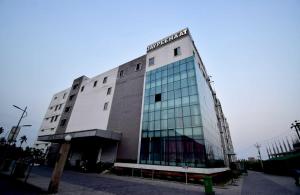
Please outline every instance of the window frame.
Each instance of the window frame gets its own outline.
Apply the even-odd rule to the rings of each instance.
[[[155,64],[155,57],[151,57],[150,59],[149,57],[148,64],[150,66],[156,65]]]
[[[108,106],[109,102],[105,102],[103,108],[103,110],[107,110],[108,108]]]

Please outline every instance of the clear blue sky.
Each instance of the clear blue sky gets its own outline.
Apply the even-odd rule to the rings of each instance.
[[[24,128],[20,134],[27,134],[30,138],[29,144],[35,140],[42,120],[51,98],[54,93],[70,86],[74,78],[84,75],[91,77],[124,63],[141,55],[145,54],[147,45],[184,27],[189,27],[196,45],[209,73],[215,82],[214,86],[221,101],[230,125],[233,142],[237,153],[239,157],[256,156],[253,144],[265,140],[288,133],[290,123],[300,117],[300,1],[296,0],[244,1],[140,1],[80,1],[72,0],[68,1],[12,0],[0,0],[0,69],[1,77],[0,88],[1,92],[0,101],[0,126],[4,126],[6,130],[17,123],[20,112],[12,107],[12,103],[22,107],[29,106],[29,116],[23,120],[23,124],[33,124],[32,128]]]

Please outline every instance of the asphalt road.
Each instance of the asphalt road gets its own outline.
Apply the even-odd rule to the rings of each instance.
[[[300,195],[300,187],[297,187],[294,182],[295,182],[293,178],[292,177],[280,176],[273,175],[250,171],[249,172],[248,176],[245,176],[244,179],[242,187],[242,194],[253,194],[274,195]]]
[[[0,174],[0,194],[3,195],[35,195],[42,194],[42,192],[38,189],[28,185],[24,184],[23,183],[10,178],[8,176],[4,176]]]

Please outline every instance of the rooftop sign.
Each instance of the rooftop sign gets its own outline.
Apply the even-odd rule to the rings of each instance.
[[[147,47],[147,52],[148,52],[164,45],[168,43],[176,40],[180,38],[189,34],[188,28],[186,28],[169,36],[163,39],[162,39],[159,41],[152,44]]]

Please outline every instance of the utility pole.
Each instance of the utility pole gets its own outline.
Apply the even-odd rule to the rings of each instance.
[[[261,167],[263,171],[263,165],[261,155],[260,149],[261,145],[257,143],[253,146],[255,146],[257,148],[259,156]]]
[[[17,135],[15,135],[19,133],[18,129],[20,125],[22,119],[26,117],[27,115],[27,110],[26,112],[27,108],[27,107],[26,105],[25,109],[23,109],[15,105],[13,105],[14,107],[22,111],[23,111],[21,116],[18,122],[14,132],[13,132],[12,133],[12,140],[10,141],[14,142],[17,140],[14,140]],[[23,115],[26,114],[25,116]],[[12,128],[12,132],[13,130]]]
[[[299,142],[300,140],[300,132],[299,134],[300,130],[300,121],[299,123],[296,119],[294,124],[293,122],[291,125],[291,129],[293,129],[294,128],[298,136]]]

